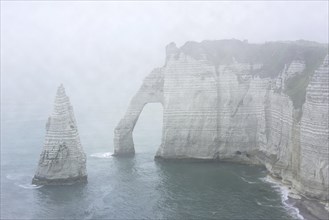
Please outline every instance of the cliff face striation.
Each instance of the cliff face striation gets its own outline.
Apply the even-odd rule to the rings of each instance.
[[[48,185],[58,185],[73,184],[77,182],[87,182],[86,157],[81,145],[76,123],[73,112],[73,109],[68,98],[65,93],[64,87],[62,85],[58,88],[55,100],[54,110],[52,114],[48,119],[46,126],[46,134],[44,146],[39,160],[38,167],[32,182],[33,184]]]
[[[226,160],[252,164],[264,164],[273,176],[280,178],[305,195],[328,201],[329,180],[328,111],[329,82],[327,45],[303,41],[266,43],[261,45],[233,40],[190,42],[178,49],[173,42],[166,47],[166,63],[162,68],[154,70],[144,81],[142,86],[131,102],[126,114],[115,130],[114,155],[134,154],[132,131],[145,103],[160,102],[164,106],[162,143],[157,152],[155,157],[167,159],[178,159],[182,158]]]

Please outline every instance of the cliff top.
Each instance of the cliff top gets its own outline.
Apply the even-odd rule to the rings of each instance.
[[[197,60],[206,58],[208,60],[215,66],[234,63],[234,62],[243,63],[262,64],[261,68],[256,70],[252,70],[251,74],[263,77],[268,77],[275,78],[284,71],[286,67],[293,63],[302,63],[304,67],[301,73],[297,74],[292,73],[293,77],[285,79],[286,88],[283,92],[289,96],[293,102],[295,108],[301,108],[305,100],[306,87],[307,87],[314,72],[323,62],[328,52],[328,44],[324,44],[315,42],[302,40],[292,41],[284,41],[268,42],[261,44],[254,44],[250,43],[246,40],[242,41],[234,39],[228,39],[224,40],[207,40],[200,42],[189,41],[179,48],[176,47],[175,43],[170,43],[166,48],[167,58],[169,55],[183,53],[192,57]]]
[[[228,39],[226,40],[212,40],[214,41],[207,40],[200,42],[189,41],[179,48],[173,43],[170,44],[166,47],[167,53],[175,53],[182,52],[196,59],[200,59],[206,55],[207,59],[216,65],[233,63],[234,59],[238,62],[243,63],[259,63],[263,64],[263,68],[256,73],[262,77],[276,77],[282,70],[286,64],[290,64],[294,60],[303,60],[305,63],[305,72],[313,72],[322,62],[328,51],[328,44],[323,44],[315,42],[302,40],[292,41],[287,41],[267,42],[263,44],[254,44],[250,43],[246,40],[242,41],[234,39]]]

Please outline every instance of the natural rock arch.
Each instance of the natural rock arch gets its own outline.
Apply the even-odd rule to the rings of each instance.
[[[144,107],[148,103],[161,103],[163,106],[163,89],[164,79],[162,69],[159,68],[152,71],[145,79],[141,87],[137,93],[133,98],[130,103],[127,111],[123,119],[121,119],[114,132],[114,156],[133,155],[135,152],[133,138],[132,134],[137,121]]]
[[[328,166],[328,87],[329,69],[327,56],[322,64],[318,68],[308,56],[304,57],[306,65],[298,65],[290,57],[280,57],[288,50],[297,57],[299,52],[291,49],[297,47],[307,55],[310,47],[299,42],[275,43],[270,47],[267,45],[251,45],[241,42],[224,40],[220,41],[188,42],[179,49],[173,44],[169,44],[166,48],[166,63],[161,69],[154,70],[145,80],[141,88],[130,103],[127,113],[116,128],[114,143],[115,155],[134,154],[134,146],[132,132],[144,105],[148,103],[160,102],[163,106],[163,127],[161,143],[155,157],[166,159],[192,159],[232,161],[244,163],[257,163],[264,164],[272,175],[291,183],[293,188],[305,195],[319,199],[328,200]],[[307,87],[300,90],[287,83],[289,73],[296,73],[296,66],[305,67],[306,75],[310,80]],[[305,91],[305,102],[302,107],[293,102],[297,97],[287,92],[287,84],[298,93]],[[318,61],[327,53],[326,48],[319,45],[315,51]],[[280,51],[274,60],[273,55],[275,51]],[[278,60],[284,61],[285,67],[280,64]],[[238,61],[233,57],[239,57]]]

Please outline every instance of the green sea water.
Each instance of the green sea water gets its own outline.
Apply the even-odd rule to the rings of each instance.
[[[298,219],[296,209],[287,205],[283,200],[283,193],[279,186],[264,181],[267,174],[265,168],[257,166],[250,166],[228,163],[173,162],[157,161],[153,159],[161,138],[161,106],[151,106],[146,108],[139,120],[134,132],[136,156],[127,158],[117,158],[109,156],[112,149],[113,128],[119,117],[107,118],[108,112],[100,111],[88,121],[77,112],[76,116],[83,146],[87,155],[88,184],[68,186],[37,186],[31,185],[31,180],[34,174],[42,147],[48,111],[24,111],[20,108],[7,109],[1,120],[2,128],[1,139],[1,219],[176,219]]]

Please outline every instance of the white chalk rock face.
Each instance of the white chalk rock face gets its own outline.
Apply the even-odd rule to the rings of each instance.
[[[163,73],[161,68],[153,70],[153,71],[150,75],[146,77],[141,88],[133,98],[123,119],[119,123],[115,129],[114,134],[114,155],[131,155],[135,153],[132,132],[138,119],[140,114],[147,103],[163,103]]]
[[[164,108],[163,125],[165,129],[163,133],[162,142],[161,146],[157,152],[157,156],[169,158],[191,158],[212,159],[216,151],[217,123],[217,93],[215,76],[216,76],[215,68],[205,59],[196,60],[182,53],[167,54],[167,64],[163,69],[165,81],[163,86],[164,96],[163,104]]]
[[[70,102],[69,98],[66,96],[64,87],[62,85],[58,88],[55,100],[54,110],[52,114],[48,119],[46,126],[46,135],[43,149],[40,158],[37,170],[32,181],[33,184],[48,185],[60,185],[73,184],[79,182],[87,182],[86,160],[86,156],[81,145],[76,122]]]
[[[329,116],[329,77],[328,54],[323,63],[315,72],[307,88],[306,97],[306,101],[303,107],[303,115],[301,120],[300,131],[301,132],[300,139],[300,173],[299,175],[300,181],[295,183],[298,188],[306,194],[312,193],[323,199],[329,199],[328,191],[329,189]]]
[[[166,61],[164,66],[147,77],[142,86],[131,102],[126,114],[115,130],[114,146],[116,155],[131,154],[135,153],[132,137],[134,127],[145,104],[152,102],[160,102],[163,106],[163,132],[161,144],[156,154],[156,158],[171,159],[206,159],[255,164],[264,164],[271,174],[290,184],[301,193],[323,200],[329,200],[328,189],[329,150],[328,141],[328,90],[329,83],[328,58],[319,66],[328,50],[322,45],[309,45],[305,42],[271,43],[260,45],[255,45],[233,40],[205,41],[201,43],[189,42],[179,49],[173,42],[166,47]]]

